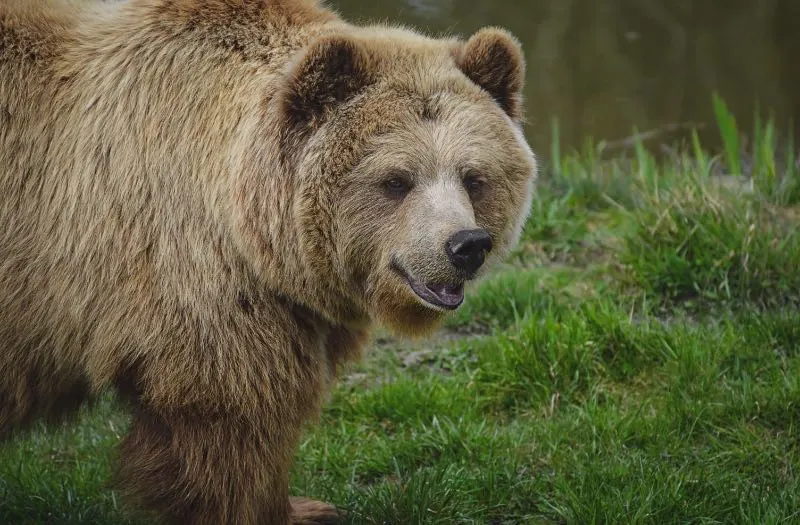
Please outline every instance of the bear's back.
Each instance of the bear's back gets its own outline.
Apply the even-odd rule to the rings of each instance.
[[[33,69],[49,65],[61,49],[82,10],[77,7],[63,2],[20,0],[10,0],[0,3],[0,75],[3,75],[3,84]]]

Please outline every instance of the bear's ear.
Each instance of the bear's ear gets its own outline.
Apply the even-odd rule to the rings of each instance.
[[[311,125],[329,109],[346,101],[369,83],[369,78],[366,54],[357,42],[344,36],[325,36],[311,43],[290,72],[286,91],[283,102],[286,117],[296,126],[304,126]]]
[[[515,37],[505,30],[497,28],[484,28],[475,33],[456,53],[456,63],[459,69],[475,83],[489,93],[505,112],[514,120],[520,120],[522,109],[522,93],[525,71],[525,63],[520,43]]]

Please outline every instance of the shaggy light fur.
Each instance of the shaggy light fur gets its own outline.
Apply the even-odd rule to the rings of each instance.
[[[485,228],[495,242],[488,265],[500,259],[516,243],[529,208],[537,164],[520,131],[523,60],[518,42],[503,30],[487,28],[467,39],[432,39],[398,26],[355,27],[311,0],[132,0],[110,3],[4,0],[0,7],[0,437],[8,437],[40,418],[59,420],[107,388],[113,388],[132,410],[132,428],[121,444],[119,482],[130,496],[170,524],[333,523],[336,508],[288,496],[289,470],[302,425],[315,417],[341,363],[357,358],[372,324],[378,322],[403,335],[423,335],[435,327],[445,313],[420,299],[394,269],[399,265],[416,280],[456,285],[468,278],[448,264],[443,245],[458,229]],[[403,196],[387,193],[386,181],[400,178],[409,188]],[[465,188],[466,176],[480,184]]]

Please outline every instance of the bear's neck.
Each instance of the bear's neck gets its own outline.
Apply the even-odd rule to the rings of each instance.
[[[131,254],[146,250],[154,255],[156,275],[191,260],[198,279],[232,281],[225,285],[209,284],[205,290],[227,294],[249,278],[243,272],[242,257],[255,271],[265,287],[308,307],[335,324],[364,325],[364,316],[358,307],[321,290],[316,282],[325,277],[313,275],[301,257],[295,218],[295,180],[274,156],[277,148],[277,122],[267,122],[270,104],[294,55],[318,35],[336,28],[341,22],[309,1],[280,2],[285,7],[217,0],[184,0],[170,3],[171,12],[149,12],[144,1],[109,8],[112,14],[80,23],[65,43],[63,58],[55,67],[52,99],[62,106],[55,114],[73,113],[79,117],[52,123],[56,128],[68,121],[72,129],[60,131],[76,138],[75,154],[99,157],[90,182],[95,193],[86,195],[88,205],[101,199],[132,223],[147,221],[153,225],[151,236],[137,240],[140,245],[125,247]],[[114,182],[122,178],[136,178],[136,185],[124,186]],[[164,23],[175,26],[170,38],[164,39]],[[162,291],[175,296],[186,296],[186,289]],[[187,305],[204,297],[184,297]]]

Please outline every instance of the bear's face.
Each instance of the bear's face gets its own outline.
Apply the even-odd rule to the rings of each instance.
[[[444,314],[459,307],[464,299],[465,284],[484,274],[491,263],[501,259],[517,241],[530,203],[533,161],[512,123],[501,114],[495,114],[482,105],[452,94],[445,93],[428,102],[435,117],[416,114],[397,115],[391,130],[370,139],[357,165],[343,177],[337,221],[341,226],[338,242],[345,267],[359,270],[357,279],[365,278],[365,292],[371,311],[387,325],[405,333],[427,330]]]
[[[296,134],[305,133],[304,152],[298,171],[304,182],[305,248],[340,281],[341,293],[391,330],[407,335],[427,333],[447,313],[462,305],[466,285],[483,275],[490,264],[503,258],[518,240],[523,223],[528,215],[537,165],[519,125],[523,64],[517,43],[503,31],[484,30],[465,43],[409,38],[407,33],[384,36],[389,41],[335,39],[304,78],[330,76],[321,92],[311,90],[315,97],[291,98]]]

